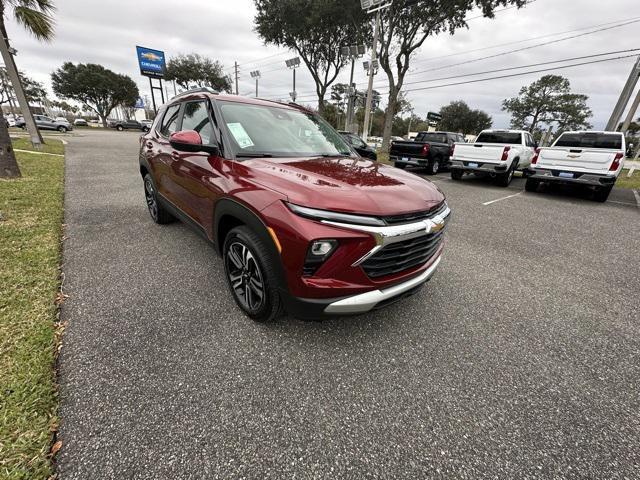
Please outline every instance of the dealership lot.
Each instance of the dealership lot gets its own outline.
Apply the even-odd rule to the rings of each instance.
[[[430,476],[465,478],[639,477],[640,473],[640,384],[640,327],[638,319],[640,209],[632,192],[615,190],[605,205],[590,201],[585,193],[560,190],[527,194],[520,178],[505,190],[473,176],[454,183],[446,173],[434,178],[453,210],[444,258],[434,279],[416,295],[386,309],[358,317],[330,318],[321,323],[285,318],[271,325],[255,324],[243,317],[232,301],[222,274],[222,262],[204,240],[180,223],[159,227],[148,218],[137,161],[138,135],[130,132],[84,131],[68,138],[67,153],[64,265],[66,301],[61,315],[68,323],[60,365],[62,450],[59,459],[61,478],[424,478]]]

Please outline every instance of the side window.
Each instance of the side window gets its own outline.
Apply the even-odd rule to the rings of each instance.
[[[181,130],[194,130],[200,134],[203,144],[208,145],[213,144],[215,140],[213,127],[208,114],[207,106],[205,101],[199,101],[195,102],[190,102],[185,104]]]
[[[164,136],[169,136],[177,130],[178,122],[179,118],[178,115],[180,108],[180,104],[176,104],[167,108],[166,112],[164,116],[161,124],[160,133]]]

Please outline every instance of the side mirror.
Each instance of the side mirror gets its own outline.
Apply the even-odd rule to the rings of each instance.
[[[207,145],[203,145],[201,135],[194,130],[186,130],[184,131],[174,132],[170,137],[169,141],[172,147],[179,151],[196,153],[197,152],[205,152],[216,156],[219,152],[218,146]]]

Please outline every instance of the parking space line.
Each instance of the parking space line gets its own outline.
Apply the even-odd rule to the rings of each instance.
[[[504,200],[515,197],[524,193],[524,190],[521,191],[515,194],[503,197],[490,201],[482,203],[482,205],[486,206]]]
[[[633,189],[633,191],[636,201],[638,209],[639,207],[640,209],[640,194],[637,189]]]

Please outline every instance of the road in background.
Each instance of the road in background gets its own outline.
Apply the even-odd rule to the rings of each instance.
[[[559,192],[518,195],[485,205],[521,190],[520,180],[503,190],[475,177],[452,183],[445,175],[434,178],[447,195],[454,214],[449,230],[445,256],[434,279],[416,295],[386,309],[358,317],[332,318],[320,323],[284,318],[271,325],[254,324],[239,313],[225,285],[222,262],[204,240],[180,223],[158,227],[148,218],[137,161],[138,134],[86,131],[69,139],[67,150],[64,264],[66,301],[61,316],[68,322],[60,364],[62,449],[57,460],[62,480],[189,478],[565,478],[640,477],[640,384],[638,297],[640,279],[637,253],[640,225],[638,207],[615,203],[601,204]]]

